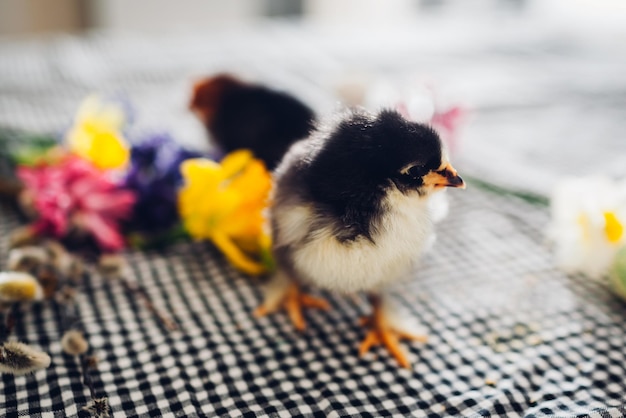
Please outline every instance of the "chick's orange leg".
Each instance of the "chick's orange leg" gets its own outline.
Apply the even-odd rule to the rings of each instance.
[[[271,313],[281,308],[286,310],[290,319],[297,330],[302,331],[306,328],[306,323],[303,314],[303,308],[307,307],[328,310],[329,306],[325,300],[303,293],[299,287],[295,282],[290,282],[279,297],[268,298],[264,303],[255,310],[254,314],[257,318]]]
[[[406,339],[412,341],[426,342],[426,337],[422,335],[417,335],[394,329],[389,323],[384,314],[379,297],[372,296],[371,300],[373,308],[373,312],[371,317],[361,319],[361,325],[370,327],[370,328],[360,346],[359,353],[361,357],[367,353],[371,347],[382,343],[387,350],[396,360],[402,367],[409,368],[410,364],[406,356],[399,343],[400,339]]]

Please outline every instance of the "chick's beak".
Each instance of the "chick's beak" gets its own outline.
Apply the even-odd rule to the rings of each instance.
[[[458,175],[455,169],[449,164],[446,164],[442,169],[435,171],[428,174],[423,178],[425,185],[430,185],[436,188],[447,187],[451,187],[465,189],[466,185],[462,178]]]

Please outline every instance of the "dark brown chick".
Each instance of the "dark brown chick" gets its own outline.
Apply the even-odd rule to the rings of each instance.
[[[300,139],[307,137],[313,128],[315,120],[314,112],[299,100],[287,94],[256,84],[245,83],[228,74],[221,74],[200,81],[195,84],[190,106],[206,127],[214,142],[225,152],[243,148],[252,150],[255,155],[264,161],[270,170],[277,165],[291,144]]]

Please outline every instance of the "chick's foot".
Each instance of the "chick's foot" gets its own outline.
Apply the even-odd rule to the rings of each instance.
[[[325,310],[329,310],[329,304],[323,299],[319,298],[303,293],[298,285],[294,282],[290,282],[283,286],[278,287],[276,286],[270,286],[266,293],[264,303],[255,310],[254,315],[260,317],[274,312],[282,308],[286,310],[292,323],[297,330],[302,331],[306,328],[306,322],[303,315],[303,308],[307,307]]]
[[[424,335],[420,335],[411,333],[395,328],[390,322],[382,308],[380,299],[377,297],[371,297],[373,312],[370,317],[361,318],[360,325],[365,326],[369,328],[365,338],[362,342],[359,349],[359,356],[364,356],[373,346],[382,344],[389,353],[394,357],[401,367],[410,368],[410,364],[405,353],[400,346],[399,342],[403,339],[413,341],[426,342],[428,338]]]

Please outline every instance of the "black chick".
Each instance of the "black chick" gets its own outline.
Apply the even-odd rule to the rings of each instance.
[[[258,158],[262,159],[270,170],[276,166],[292,143],[309,135],[314,126],[315,116],[310,108],[297,99],[287,94],[259,85],[245,83],[227,74],[222,74],[201,81],[195,84],[190,106],[204,124],[212,137],[222,150],[228,152],[243,148],[250,149]]]
[[[423,338],[401,332],[393,323],[382,307],[381,294],[391,285],[410,277],[420,256],[433,241],[433,225],[429,199],[434,193],[447,187],[464,188],[465,184],[448,161],[448,156],[437,134],[428,126],[408,121],[395,111],[386,110],[373,115],[364,111],[352,111],[338,118],[336,122],[313,133],[310,138],[294,144],[275,172],[275,193],[271,212],[274,252],[279,268],[268,287],[263,305],[255,313],[262,316],[285,305],[296,328],[305,329],[301,306],[327,307],[324,301],[302,294],[299,289],[299,283],[310,284],[335,292],[350,293],[365,291],[370,295],[374,310],[372,317],[365,322],[372,328],[361,346],[361,353],[366,353],[373,344],[382,342],[402,366],[408,367],[409,363],[398,344],[398,339],[404,337],[418,339]]]

